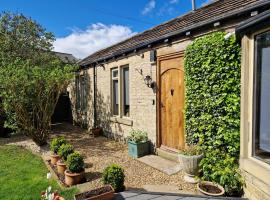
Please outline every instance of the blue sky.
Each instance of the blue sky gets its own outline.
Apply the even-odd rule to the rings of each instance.
[[[45,1],[37,0],[1,0],[0,11],[7,11],[18,12],[30,17],[37,21],[48,30],[54,33],[56,37],[55,50],[71,53],[80,58],[82,58],[100,49],[113,44],[161,23],[183,14],[191,10],[191,0],[49,0]],[[196,0],[197,8],[210,0]]]

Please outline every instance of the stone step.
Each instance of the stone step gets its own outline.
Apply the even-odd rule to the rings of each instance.
[[[177,153],[172,151],[166,150],[159,148],[157,148],[156,151],[157,155],[166,159],[176,162],[178,162],[178,155]]]
[[[136,159],[139,161],[146,164],[147,165],[152,167],[168,175],[172,175],[177,173],[183,168],[181,168],[179,163],[177,162],[172,161],[167,159],[165,159],[159,156],[153,155],[149,155]]]

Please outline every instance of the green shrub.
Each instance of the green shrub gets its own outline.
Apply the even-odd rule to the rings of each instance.
[[[190,145],[188,146],[184,149],[180,150],[179,153],[187,156],[191,156],[200,155],[201,153],[201,152],[198,146],[196,145]]]
[[[58,153],[58,151],[61,145],[66,144],[67,142],[64,137],[59,137],[55,138],[51,141],[50,148],[52,152],[57,153]]]
[[[69,155],[74,152],[74,149],[72,145],[70,144],[64,144],[59,148],[58,152],[57,152],[60,157],[65,161],[67,160],[68,155]]]
[[[84,167],[84,160],[82,156],[77,152],[75,152],[67,156],[67,166],[68,170],[72,173],[79,173],[83,171]]]
[[[202,169],[202,179],[214,181],[225,187],[226,195],[236,194],[241,195],[242,191],[242,179],[238,172],[238,163],[240,144],[240,76],[241,72],[240,61],[240,46],[236,41],[234,36],[227,39],[224,37],[226,33],[218,32],[196,39],[193,43],[187,47],[185,54],[185,83],[186,87],[185,110],[185,126],[188,143],[192,144],[197,143],[204,153],[204,157],[200,165]]]
[[[130,137],[129,135],[128,140],[132,141],[136,143],[139,143],[148,141],[148,137],[146,132],[138,130],[133,130],[133,128],[130,132]]]
[[[108,184],[112,186],[116,192],[119,192],[124,190],[124,180],[125,176],[124,173],[124,169],[121,167],[115,164],[111,164],[110,166],[106,167],[103,173],[102,179],[104,184]]]

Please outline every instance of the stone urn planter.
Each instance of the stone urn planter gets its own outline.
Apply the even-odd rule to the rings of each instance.
[[[67,169],[66,165],[61,159],[57,161],[57,169],[58,173],[64,175],[65,174],[65,170]]]
[[[206,181],[202,181],[197,184],[197,189],[203,194],[211,196],[220,196],[224,195],[225,191],[223,187],[218,184],[212,182]]]
[[[109,185],[102,187],[92,190],[78,194],[77,193],[74,197],[74,200],[112,200],[114,197],[114,192],[113,188]]]
[[[65,184],[69,186],[72,186],[77,184],[82,183],[85,178],[85,170],[82,171],[78,173],[73,173],[67,170],[64,172],[65,176]]]
[[[195,176],[197,176],[199,172],[199,164],[203,157],[203,154],[200,154],[200,153],[197,146],[195,145],[193,146],[189,146],[178,154],[179,163],[186,175],[184,176],[184,180],[187,182],[191,183],[195,183],[199,182],[195,179]]]
[[[191,156],[187,155],[179,154],[178,157],[180,164],[183,167],[183,171],[188,175],[192,177],[198,175],[199,168],[199,164],[203,157],[203,155],[195,155]]]
[[[54,153],[55,154],[51,154],[50,156],[51,164],[56,165],[59,160],[60,160],[60,156]]]

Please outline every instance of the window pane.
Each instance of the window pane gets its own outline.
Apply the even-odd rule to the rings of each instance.
[[[256,57],[257,61],[256,72],[257,70],[256,79],[256,96],[257,100],[256,104],[257,108],[256,110],[257,114],[256,118],[255,151],[255,155],[268,160],[269,162],[270,154],[270,32],[256,36]]]
[[[123,71],[123,92],[124,94],[123,93],[124,100],[123,98],[124,102],[123,107],[123,112],[124,116],[129,116],[130,112],[129,94],[129,68],[124,68]]]
[[[112,76],[113,78],[117,78],[118,76],[118,70],[113,70],[112,72]]]
[[[118,80],[114,80],[112,81],[113,85],[113,113],[114,115],[118,115],[119,113],[119,105],[118,90]]]

